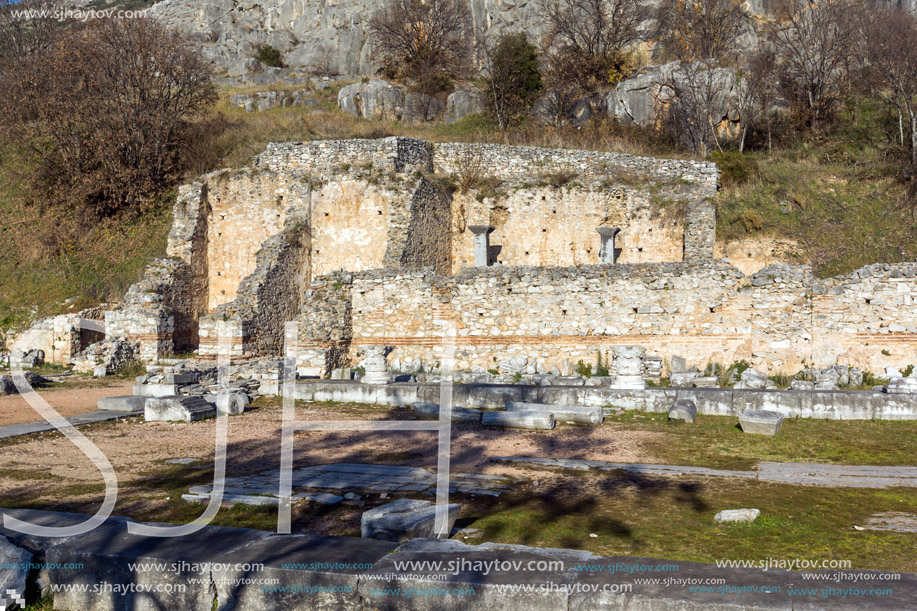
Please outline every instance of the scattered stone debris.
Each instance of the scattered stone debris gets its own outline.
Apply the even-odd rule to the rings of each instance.
[[[90,373],[97,377],[105,377],[123,369],[128,364],[140,358],[140,341],[127,341],[122,338],[113,338],[92,344],[72,359],[73,371],[80,373]]]
[[[429,500],[400,499],[364,512],[361,519],[361,537],[396,542],[400,542],[416,538],[436,538],[435,522],[436,508]],[[449,533],[460,512],[460,504],[449,504],[445,532]]]
[[[733,510],[724,510],[717,513],[714,517],[714,521],[721,523],[726,522],[753,522],[760,516],[760,509],[735,509]]]
[[[38,349],[30,350],[13,350],[9,356],[9,367],[31,368],[40,367],[45,363],[45,354],[44,350]]]
[[[436,474],[422,468],[372,464],[339,463],[327,465],[320,465],[293,470],[293,498],[332,503],[340,502],[348,491],[363,496],[382,493],[394,494],[435,495],[437,483]],[[249,498],[262,505],[264,497],[276,497],[279,489],[279,470],[272,470],[257,474],[225,479],[224,502],[248,503]],[[523,480],[516,478],[494,475],[450,473],[450,492],[495,497],[511,492],[514,486]],[[183,498],[188,501],[209,502],[212,492],[212,484],[193,486]]]

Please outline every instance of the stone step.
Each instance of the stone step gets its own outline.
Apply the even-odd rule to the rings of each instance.
[[[599,407],[592,407],[568,405],[553,405],[523,402],[507,402],[506,409],[510,412],[540,412],[553,414],[555,422],[562,422],[592,425],[602,424],[604,418],[603,409]]]
[[[552,412],[537,411],[490,411],[484,413],[482,417],[482,425],[486,426],[506,428],[520,428],[525,429],[548,430],[553,429],[555,425],[555,420]]]
[[[170,396],[168,397],[149,397],[145,403],[144,413],[146,422],[175,422],[179,421],[188,422],[200,420],[209,416],[215,415],[216,409],[201,396]]]

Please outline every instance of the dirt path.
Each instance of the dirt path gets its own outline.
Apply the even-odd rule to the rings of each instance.
[[[101,398],[105,397],[131,394],[131,381],[125,380],[97,386],[90,386],[75,387],[70,383],[55,387],[39,389],[40,396],[64,417],[68,417],[95,411],[97,402]],[[42,420],[41,416],[28,404],[21,395],[14,395],[0,396],[0,426],[37,422]]]
[[[649,461],[651,457],[643,447],[656,439],[659,433],[617,430],[612,426],[590,427],[559,426],[552,431],[532,431],[485,429],[479,425],[461,424],[453,428],[451,469],[455,472],[517,475],[530,479],[533,472],[489,461],[490,457],[511,455],[550,456],[626,462]],[[211,420],[192,423],[147,423],[132,419],[83,430],[87,437],[106,454],[123,484],[140,479],[169,458],[202,458],[201,468],[208,469],[214,450],[215,421]],[[436,466],[437,435],[432,432],[357,432],[317,431],[296,434],[295,467],[301,467],[339,462],[375,462],[432,468]],[[28,484],[0,470],[0,490],[8,486],[11,493],[25,484],[34,494],[36,487],[44,487],[51,496],[59,484],[100,483],[99,472],[76,446],[63,437],[34,438],[0,446],[5,469],[28,472],[41,469],[41,478]],[[282,412],[279,407],[263,407],[229,420],[227,476],[252,474],[279,467]],[[393,416],[385,407],[346,413],[337,405],[297,409],[297,420],[344,420],[389,419]],[[555,477],[549,473],[539,473],[537,477],[543,481]],[[119,389],[102,389],[114,395]],[[408,413],[401,411],[396,417],[405,418]]]

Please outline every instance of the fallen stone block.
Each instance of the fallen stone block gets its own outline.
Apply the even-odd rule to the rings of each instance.
[[[715,522],[753,522],[760,514],[760,510],[756,509],[737,509],[733,510],[725,510],[718,512],[714,517]]]
[[[435,506],[430,501],[407,499],[398,500],[364,512],[361,519],[361,537],[393,542],[401,542],[416,538],[436,538],[435,525]],[[449,504],[446,533],[451,532],[460,510],[459,504]]]
[[[689,388],[693,386],[698,374],[695,372],[672,372],[669,377],[669,382],[671,387],[682,387]]]
[[[178,394],[178,385],[172,384],[140,384],[133,386],[134,395],[149,397],[170,397]]]
[[[746,369],[741,375],[741,380],[744,384],[744,388],[751,389],[762,389],[766,388],[768,380],[766,374],[753,369]]]
[[[239,415],[243,413],[250,400],[247,394],[240,392],[228,392],[230,393],[208,395],[206,398],[207,402],[214,406],[217,412],[230,415]]]
[[[790,385],[790,390],[802,391],[806,391],[815,390],[815,383],[811,381],[805,380],[793,380]]]
[[[701,388],[718,387],[718,378],[715,376],[699,376],[694,379],[693,383],[695,387]]]
[[[697,413],[697,409],[694,401],[689,399],[678,399],[670,409],[668,412],[668,420],[682,420],[689,423],[693,423],[695,421]]]
[[[553,414],[554,421],[592,425],[601,424],[604,419],[602,407],[595,407],[564,405],[553,405],[523,402],[509,402],[505,405],[508,412],[540,412]]]
[[[483,413],[481,423],[485,426],[508,428],[517,428],[547,430],[553,429],[555,425],[554,413],[539,411],[490,411]]]
[[[467,422],[480,423],[482,416],[482,410],[452,406],[451,419],[456,422]],[[412,404],[412,409],[417,417],[423,419],[439,419],[440,415],[440,406],[436,404],[416,402]]]
[[[195,373],[175,373],[171,374],[162,374],[162,384],[174,384],[178,385],[195,384],[199,382],[199,375]]]
[[[743,432],[751,434],[775,435],[780,429],[784,420],[784,415],[780,412],[769,410],[747,410],[739,416],[739,422]]]
[[[150,397],[145,403],[144,413],[146,422],[174,422],[179,421],[188,422],[200,420],[215,413],[215,408],[201,396],[174,396],[170,397]]]
[[[27,582],[30,571],[28,567],[32,560],[33,554],[13,544],[5,536],[0,536],[0,609],[26,608],[25,597]]]
[[[143,411],[147,397],[130,395],[125,396],[103,397],[97,403],[98,410],[109,411],[113,411],[136,412]]]
[[[0,396],[12,394],[18,392],[12,380],[9,376],[0,376]]]
[[[890,379],[885,388],[886,393],[891,394],[913,394],[917,393],[917,379],[909,377],[896,377]]]

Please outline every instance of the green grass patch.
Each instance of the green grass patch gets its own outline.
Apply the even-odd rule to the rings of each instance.
[[[484,530],[483,541],[581,549],[602,555],[634,555],[700,562],[778,558],[832,559],[851,560],[852,568],[916,572],[917,564],[913,551],[917,542],[917,534],[862,531],[853,529],[874,513],[895,511],[917,513],[917,491],[910,489],[873,490],[821,488],[723,480],[696,481],[601,474],[584,476],[526,496],[518,495],[472,513],[463,525]],[[763,514],[754,523],[719,525],[712,518],[719,510],[738,508],[759,508]]]
[[[663,435],[647,447],[654,455],[654,462],[678,465],[689,465],[723,469],[751,469],[760,461],[790,462],[806,462],[857,465],[914,465],[917,454],[917,421],[903,421],[786,419],[777,436],[752,435],[741,432],[735,417],[699,415],[694,424],[668,420],[665,413],[626,412],[622,415],[606,419],[606,425],[627,430],[652,431]]]

